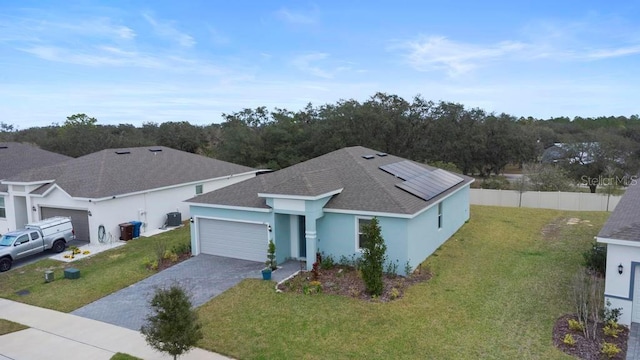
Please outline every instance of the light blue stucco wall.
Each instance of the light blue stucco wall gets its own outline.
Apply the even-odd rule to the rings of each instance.
[[[291,257],[290,251],[291,247],[291,236],[290,229],[291,231],[290,220],[291,216],[287,214],[275,214],[275,227],[274,234],[275,234],[273,239],[276,246],[276,259],[278,263],[284,262],[287,258]]]
[[[440,246],[456,232],[469,218],[469,186],[466,186],[442,201],[442,227],[438,230],[438,205],[436,204],[421,214],[412,219],[408,226],[408,245],[409,263],[414,269],[436,250]]]
[[[359,257],[360,253],[357,249],[358,227],[358,217],[369,218],[371,216],[362,216],[349,214],[335,213],[325,213],[325,216],[318,221],[318,246],[320,251],[326,254],[331,254],[337,262],[341,256],[350,257],[355,254]],[[379,216],[378,219],[383,237],[387,246],[387,253],[388,259],[394,262],[397,260],[399,264],[399,270],[401,270],[408,257],[407,248],[407,225],[408,219],[385,217]]]

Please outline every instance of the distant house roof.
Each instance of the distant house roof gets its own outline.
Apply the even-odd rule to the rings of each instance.
[[[275,172],[263,174],[243,182],[200,195],[187,201],[193,203],[255,208],[268,208],[265,199],[257,194],[283,195],[313,197],[334,192],[339,192],[325,205],[324,209],[349,210],[404,214],[414,214],[452,192],[473,181],[472,178],[460,175],[462,182],[443,192],[434,198],[426,201],[397,187],[403,180],[380,169],[381,166],[403,161],[407,159],[381,153],[361,146],[341,149]],[[436,169],[423,164],[413,163],[429,171]]]
[[[14,142],[5,142],[0,144],[0,180],[17,175],[27,170],[33,169],[60,163],[74,158],[44,150],[29,144]],[[8,190],[6,185],[0,184],[0,192],[5,192]]]
[[[544,150],[541,161],[544,163],[554,163],[565,160],[569,161],[571,163],[577,163],[586,164],[594,162],[594,154],[599,150],[600,144],[597,142],[579,142],[577,143],[556,143]]]
[[[600,238],[635,241],[640,241],[640,186],[637,181],[633,181],[624,194],[622,198],[609,218],[597,236]]]
[[[30,170],[4,180],[13,183],[35,183],[42,182],[43,186],[35,190],[36,194],[44,192],[55,184],[73,197],[97,199],[195,182],[242,173],[255,172],[255,169],[161,146],[107,149],[55,165]]]

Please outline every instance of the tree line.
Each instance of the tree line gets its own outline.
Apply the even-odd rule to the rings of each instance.
[[[185,121],[157,123],[144,123],[140,128],[129,124],[109,125],[98,124],[98,120],[85,114],[70,115],[63,124],[17,130],[7,123],[0,123],[0,140],[32,143],[44,149],[75,157],[108,148],[160,145],[253,167],[280,169],[343,147],[359,145],[417,161],[456,167],[462,173],[483,176],[501,173],[507,165],[539,162],[545,149],[556,143],[577,144],[603,144],[598,149],[604,162],[590,172],[590,176],[613,166],[624,172],[637,171],[637,160],[640,156],[640,122],[639,115],[589,118],[576,117],[572,119],[565,117],[546,119],[515,117],[505,113],[490,113],[478,108],[465,108],[462,104],[442,101],[438,102],[428,101],[419,96],[408,100],[396,95],[377,93],[365,101],[341,100],[335,103],[316,106],[309,104],[303,109],[296,111],[278,108],[269,110],[265,106],[222,115],[222,122],[205,125],[195,125]],[[567,172],[578,164],[567,164]]]

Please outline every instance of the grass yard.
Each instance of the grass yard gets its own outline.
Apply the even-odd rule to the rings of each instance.
[[[4,335],[10,333],[26,329],[29,327],[4,319],[0,319],[0,335]]]
[[[156,259],[156,251],[163,246],[170,250],[175,244],[188,243],[190,238],[189,225],[151,237],[135,239],[120,247],[69,263],[46,259],[23,267],[0,273],[0,297],[29,304],[65,312],[69,312],[141,280],[155,273],[144,266],[144,259]],[[64,279],[63,272],[65,267],[74,267],[80,270],[81,278],[74,280]],[[54,269],[55,281],[48,283],[44,283],[44,270]],[[28,291],[27,295],[16,294],[24,290]]]
[[[555,348],[552,343],[552,329],[556,318],[571,311],[568,284],[580,265],[583,251],[587,250],[609,214],[601,212],[568,212],[549,210],[473,206],[471,220],[423,264],[433,272],[433,279],[409,288],[404,298],[387,303],[373,303],[331,295],[276,294],[272,282],[248,279],[198,309],[204,328],[205,338],[200,342],[201,347],[241,359],[298,359],[354,358],[379,359],[399,358],[466,359],[572,359]],[[587,220],[574,225],[567,225],[568,218]]]

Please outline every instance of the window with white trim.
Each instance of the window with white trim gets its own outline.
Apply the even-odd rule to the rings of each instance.
[[[5,201],[4,197],[0,197],[0,218],[6,218]]]
[[[442,202],[438,203],[438,229],[441,229],[442,227],[443,222],[442,215]]]
[[[198,184],[197,186],[196,184],[195,191],[196,195],[202,194],[203,192],[203,186],[202,184]]]
[[[357,218],[357,228],[356,249],[358,249],[359,250],[363,248],[364,244],[365,240],[366,241],[364,233],[364,228],[371,223],[372,218]]]

